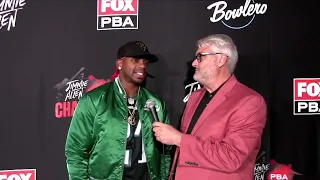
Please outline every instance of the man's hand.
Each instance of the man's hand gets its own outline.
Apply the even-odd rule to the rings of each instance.
[[[182,133],[180,132],[170,125],[159,122],[154,122],[153,125],[153,130],[155,134],[156,139],[164,144],[171,145],[181,146],[180,145],[180,144]]]

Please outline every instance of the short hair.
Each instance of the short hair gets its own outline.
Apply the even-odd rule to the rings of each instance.
[[[219,53],[222,53],[228,56],[228,65],[230,73],[233,73],[235,69],[238,59],[238,53],[237,48],[232,39],[232,38],[226,35],[222,34],[213,34],[215,35],[210,35],[201,39],[197,41],[197,47],[200,48],[207,46],[212,46],[218,49]]]

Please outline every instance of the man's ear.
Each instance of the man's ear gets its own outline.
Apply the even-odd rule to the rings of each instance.
[[[122,59],[117,59],[116,64],[117,69],[120,70],[121,70],[123,61]]]
[[[223,65],[227,63],[228,56],[227,58],[227,56],[222,54],[223,55],[219,58],[218,63],[218,67],[222,67]]]

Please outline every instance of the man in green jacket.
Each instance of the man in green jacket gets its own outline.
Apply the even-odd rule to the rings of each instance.
[[[156,140],[152,130],[152,124],[154,121],[152,114],[145,104],[148,99],[153,99],[156,103],[156,109],[159,119],[165,123],[169,124],[169,121],[164,101],[154,93],[141,86],[146,79],[148,64],[158,61],[156,56],[149,53],[148,49],[144,43],[140,41],[131,41],[120,47],[118,51],[116,65],[119,70],[119,77],[86,93],[80,99],[72,119],[66,141],[65,151],[69,180],[163,180],[168,178],[171,160],[167,147]]]

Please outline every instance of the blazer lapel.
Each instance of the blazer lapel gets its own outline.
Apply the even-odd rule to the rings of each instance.
[[[181,131],[184,133],[186,133],[189,126],[192,118],[200,102],[206,91],[204,88],[197,92],[192,92],[195,93],[194,96],[190,96],[189,100],[187,100],[193,103],[189,105],[185,111],[186,114],[184,115],[182,124],[181,129],[182,127]]]
[[[230,92],[234,86],[237,82],[237,81],[234,75],[233,74],[230,78],[221,88],[211,100],[203,111],[193,129],[191,133],[192,134],[194,134],[198,129],[207,117],[210,114],[225,100],[227,96]],[[200,102],[202,98],[203,97],[199,98],[199,102]],[[200,103],[197,103],[197,107],[198,105]],[[193,112],[194,114],[194,111]]]
[[[226,98],[223,94],[219,93],[218,94],[219,90],[217,93],[211,100],[200,116],[191,133],[192,134],[194,134],[204,121],[208,115],[214,111]]]

